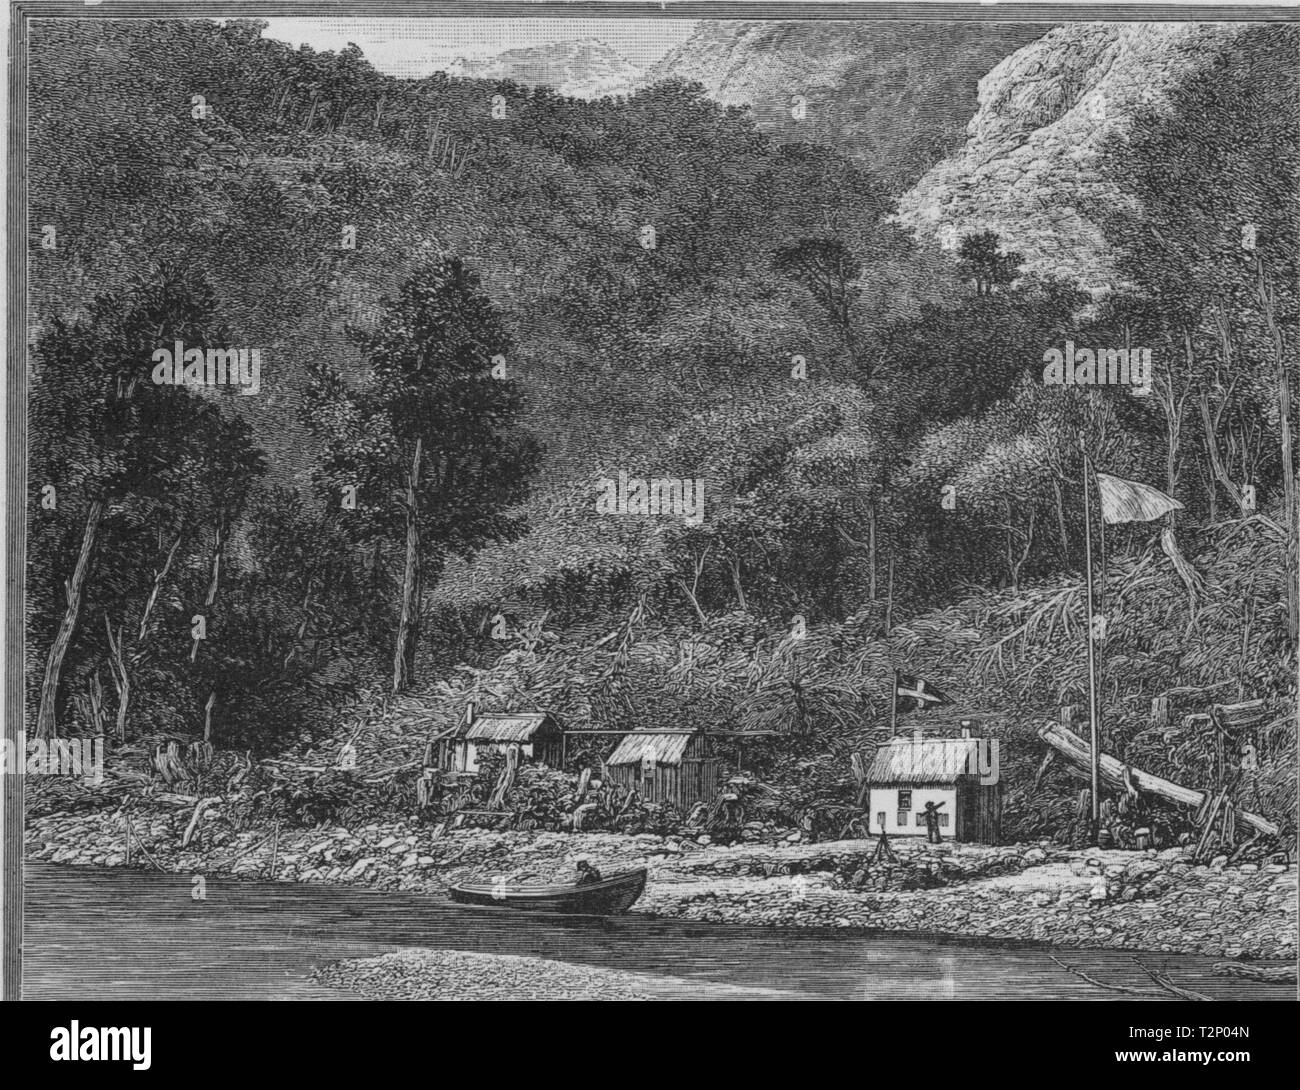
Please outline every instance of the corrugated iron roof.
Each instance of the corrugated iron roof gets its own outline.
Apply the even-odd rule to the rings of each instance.
[[[651,758],[657,764],[675,765],[680,764],[691,736],[686,734],[630,734],[625,736],[605,763],[609,765],[624,764],[640,764],[647,758]]]
[[[894,739],[878,748],[866,773],[865,781],[869,784],[909,783],[942,783],[953,782],[963,775],[978,774],[978,739],[925,738],[918,742],[913,739]]]
[[[485,713],[476,717],[462,737],[468,740],[499,742],[527,742],[548,717],[546,713]]]

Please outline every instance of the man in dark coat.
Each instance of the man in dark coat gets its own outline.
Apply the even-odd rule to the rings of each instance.
[[[940,828],[938,809],[945,803],[936,803],[930,801],[925,804],[924,818],[927,830],[927,838],[929,843],[940,843],[942,839]]]
[[[576,884],[580,886],[592,884],[602,881],[602,877],[598,869],[593,866],[586,860],[580,860],[577,864],[578,875]]]

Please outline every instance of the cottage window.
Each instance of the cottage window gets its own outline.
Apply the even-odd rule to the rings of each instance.
[[[912,791],[909,789],[900,789],[898,792],[898,810],[910,810],[912,807]]]

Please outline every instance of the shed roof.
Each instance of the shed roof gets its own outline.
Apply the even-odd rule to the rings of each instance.
[[[891,740],[878,748],[866,773],[865,782],[871,784],[912,783],[949,783],[969,774],[978,773],[978,739],[927,738],[920,740],[906,738]]]
[[[550,717],[545,713],[486,713],[477,716],[462,736],[466,740],[507,743],[511,742],[526,743]]]
[[[639,764],[650,757],[656,764],[679,765],[692,735],[684,734],[630,734],[622,738],[614,751],[605,763],[609,765],[628,764]]]

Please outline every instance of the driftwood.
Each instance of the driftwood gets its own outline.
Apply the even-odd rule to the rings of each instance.
[[[1262,983],[1295,985],[1297,981],[1297,967],[1292,965],[1272,967],[1233,962],[1216,962],[1213,967],[1214,975],[1235,977]]]
[[[1210,843],[1216,821],[1222,808],[1227,801],[1229,795],[1225,790],[1214,797],[1202,821],[1202,832],[1193,854],[1193,859],[1198,860],[1203,857]]]
[[[277,829],[252,845],[240,851],[220,865],[210,869],[217,871],[227,868],[233,868],[234,864],[253,852],[265,846],[270,842],[272,838],[278,831],[278,826]]]
[[[138,834],[135,833],[132,826],[128,815],[124,815],[126,830],[126,836],[128,848],[128,857],[130,841],[133,835],[141,852],[144,856],[157,870],[161,871],[165,870],[148,852]]]
[[[1209,997],[1197,992],[1174,984],[1167,976],[1152,971],[1135,958],[1133,963],[1156,984],[1159,990],[1107,983],[1100,980],[1075,967],[1067,964],[1055,956],[1049,955],[1049,959],[1066,971],[1092,985],[1107,991],[1150,997],[1161,997],[1169,993],[1187,1001],[1209,1001]]]
[[[202,812],[209,806],[223,801],[220,797],[209,797],[199,799],[195,807],[190,821],[184,834],[181,845],[182,849],[188,847],[197,828]]]
[[[1049,955],[1049,959],[1066,971],[1090,984],[1108,991],[1153,997],[1162,995],[1161,992],[1146,988],[1139,988],[1126,985],[1110,984],[1103,982],[1079,969],[1069,965],[1053,955]]]
[[[1210,1001],[1208,996],[1203,994],[1174,984],[1166,975],[1153,971],[1136,959],[1133,959],[1134,963],[1155,983],[1163,989],[1186,1000],[1195,1001]]]
[[[1124,789],[1126,777],[1137,790],[1186,807],[1199,808],[1205,805],[1208,797],[1205,792],[1186,787],[1135,767],[1126,765],[1112,756],[1102,753],[1099,760],[1101,780],[1115,788]],[[1058,723],[1047,722],[1038,730],[1038,737],[1062,755],[1073,769],[1090,776],[1091,760],[1090,748],[1084,740]],[[1236,820],[1267,836],[1278,836],[1280,831],[1277,825],[1258,815],[1242,810],[1235,810]]]

